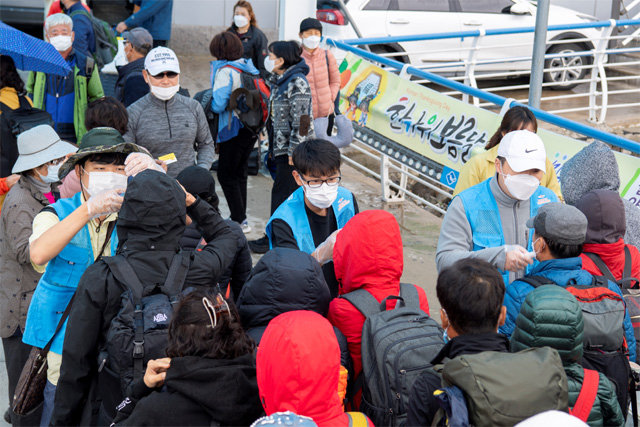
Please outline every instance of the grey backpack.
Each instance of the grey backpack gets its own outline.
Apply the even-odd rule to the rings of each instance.
[[[395,426],[406,422],[410,391],[419,374],[428,369],[431,361],[444,345],[443,332],[439,325],[420,308],[418,291],[412,284],[400,284],[400,296],[389,296],[380,303],[366,290],[360,289],[341,296],[355,306],[366,318],[362,333],[362,372],[356,379],[351,395],[355,395],[361,387],[363,392],[360,411],[366,414],[376,426]],[[390,299],[398,299],[396,309],[386,311],[386,302]]]

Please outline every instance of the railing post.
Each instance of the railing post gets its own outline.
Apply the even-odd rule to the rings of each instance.
[[[534,37],[534,42],[532,58],[532,66],[530,80],[528,106],[536,108],[540,108],[540,99],[541,97],[544,68],[546,41],[550,0],[539,0],[537,3],[536,18],[536,23]]]
[[[405,200],[405,192],[393,190],[390,185],[391,180],[389,175],[390,171],[390,158],[384,154],[381,156],[380,171],[380,178],[382,190],[382,197],[385,202],[389,203],[402,202]],[[407,181],[407,173],[408,169],[403,164],[402,168],[404,172],[401,177],[400,184],[401,188],[406,189]]]
[[[475,76],[475,69],[477,61],[477,57],[478,47],[480,41],[486,34],[485,30],[482,26],[479,30],[479,35],[475,37],[471,48],[468,54],[467,62],[465,68],[465,78],[464,80],[465,84],[469,85],[477,89],[477,84]],[[463,94],[462,102],[469,103],[469,94]],[[477,97],[473,97],[473,103],[475,106],[479,106],[479,100]]]
[[[610,37],[616,25],[616,21],[612,19],[609,27],[604,27],[601,33],[601,37],[594,53],[589,92],[589,121],[595,123],[604,123],[606,117],[608,102],[608,84],[606,72],[604,65],[605,60],[607,56],[606,51],[609,44]],[[598,77],[600,77],[601,89],[601,107],[600,116],[598,119],[597,104],[597,97]]]

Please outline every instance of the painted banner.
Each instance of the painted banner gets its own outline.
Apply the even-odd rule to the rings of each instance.
[[[455,188],[461,167],[474,153],[483,148],[500,124],[501,115],[458,100],[384,70],[350,52],[340,65],[341,79],[341,93],[340,110],[357,125],[396,143],[413,152],[442,166],[442,172],[438,174],[438,179],[449,188]],[[563,163],[586,146],[584,142],[540,128],[538,134],[544,142],[548,156],[560,176]],[[622,196],[640,206],[640,159],[614,151],[619,166]]]

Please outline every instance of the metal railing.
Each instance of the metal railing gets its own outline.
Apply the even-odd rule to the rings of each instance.
[[[548,31],[554,38],[568,32],[581,30],[593,32],[592,37],[576,36],[548,41],[544,73],[566,79],[564,86],[586,84],[578,92],[543,96],[541,102],[556,103],[560,100],[586,100],[582,104],[549,109],[548,113],[561,114],[588,112],[588,120],[594,123],[605,123],[608,110],[640,106],[640,96],[630,99],[630,94],[640,94],[640,47],[628,46],[629,42],[640,40],[640,19],[627,19],[549,26]],[[410,66],[418,69],[443,75],[459,74],[448,78],[478,89],[478,81],[506,79],[529,74],[531,56],[487,57],[489,51],[499,49],[522,50],[528,53],[532,45],[532,40],[515,43],[490,43],[497,36],[526,34],[535,32],[534,26],[521,28],[487,29],[481,28],[469,31],[389,37],[382,37],[344,40],[343,44],[351,46],[399,46],[398,43],[460,39],[472,39],[471,43],[459,48],[443,49],[420,49],[378,53],[378,57],[406,61],[411,57],[424,56],[436,57],[445,52],[457,51],[466,58],[457,61],[430,63]],[[482,85],[485,92],[502,93],[528,89],[528,83],[502,83],[496,86]],[[481,103],[481,99],[458,89],[443,92],[451,96],[457,96],[480,107],[493,107],[493,101]],[[614,35],[614,29],[638,27],[638,31],[628,34]],[[563,84],[556,81],[547,81],[542,84],[543,88],[562,88]],[[569,46],[579,46],[583,49],[554,52],[555,47],[561,48]],[[432,78],[415,78],[416,83],[434,83]],[[523,97],[515,100],[525,105],[528,100],[525,92]]]
[[[397,147],[390,141],[385,144],[378,141],[374,142],[374,137],[367,134],[367,129],[355,126],[355,143],[351,145],[351,154],[343,154],[343,159],[349,164],[381,181],[383,199],[388,202],[402,201],[406,195],[443,215],[452,191],[441,184],[439,172],[425,165],[411,166],[399,159]],[[517,105],[524,105],[523,101],[505,97],[434,73],[420,67],[416,67],[394,59],[388,54],[376,54],[355,46],[355,44],[373,44],[380,43],[381,39],[365,39],[341,41],[326,39],[326,45],[345,51],[353,53],[416,83],[427,82],[437,84],[451,91],[446,94],[458,93],[467,98],[474,98],[479,107],[493,107],[504,110]],[[537,119],[581,135],[588,139],[600,140],[611,145],[638,155],[640,154],[640,143],[601,130],[557,115],[541,109],[529,107]],[[408,189],[408,180],[422,185],[443,202],[439,204],[432,199],[427,199]],[[591,24],[579,24],[595,28],[602,27],[612,28],[614,24],[621,25],[629,22],[640,26],[640,20],[612,22],[608,21]],[[402,38],[420,40],[429,37],[436,39],[446,37],[461,37],[462,32],[423,36],[410,36]],[[359,154],[379,162],[379,170],[374,170],[355,159]],[[608,49],[604,48],[590,52],[577,52],[581,55],[606,56]],[[605,76],[604,68],[606,63],[603,59],[597,64],[598,74]],[[509,29],[507,30],[491,30],[496,33],[505,34],[524,29]],[[464,32],[465,36],[475,35],[479,37],[481,30]],[[384,38],[385,43],[395,42],[401,38]],[[391,173],[398,173],[401,178],[393,180]],[[605,82],[603,93],[608,89]],[[640,51],[634,48],[633,52]]]

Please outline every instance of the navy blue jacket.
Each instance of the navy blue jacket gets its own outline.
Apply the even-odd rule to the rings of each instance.
[[[73,13],[77,11],[87,12],[81,2],[77,2],[67,10],[67,15],[71,16],[73,23],[73,27],[74,35],[73,48],[86,54],[91,55],[95,54],[95,35],[93,30],[93,26],[88,16],[84,13]]]
[[[140,10],[124,21],[128,28],[142,27],[148,30],[154,41],[161,40],[165,41],[170,40],[171,32],[171,25],[173,0],[141,0],[134,2],[140,5]]]
[[[592,274],[582,269],[582,261],[580,257],[560,259],[554,259],[541,262],[532,269],[529,276],[541,276],[550,279],[560,286],[565,287],[571,279],[574,279],[578,285],[588,285],[592,283]],[[507,308],[507,317],[504,325],[498,331],[510,337],[515,328],[515,322],[521,307],[526,297],[534,288],[529,284],[520,280],[516,280],[507,286],[504,300],[504,304]],[[630,360],[636,362],[636,343],[630,318],[628,312],[625,315],[624,323],[625,335],[629,349]],[[614,283],[609,281],[609,289],[622,296],[620,288]]]

